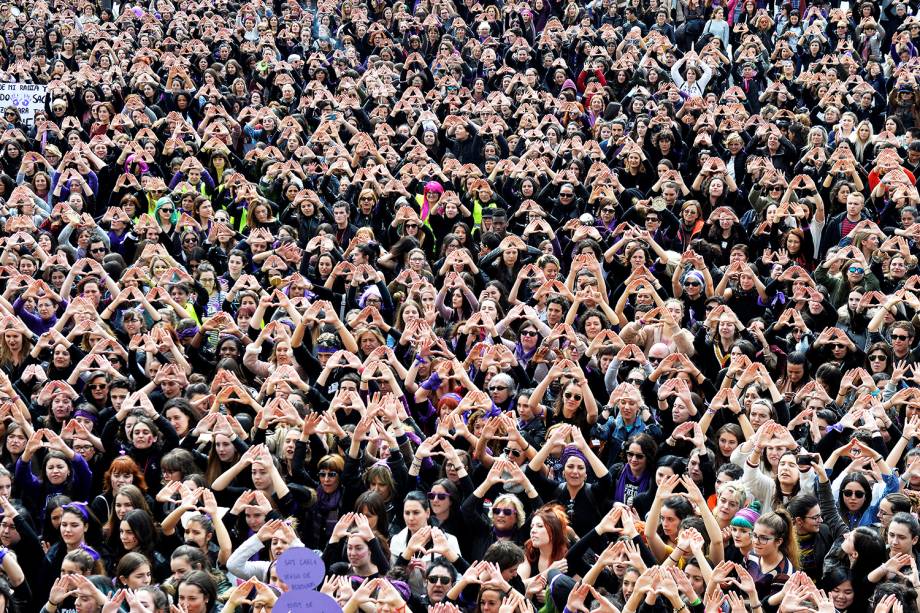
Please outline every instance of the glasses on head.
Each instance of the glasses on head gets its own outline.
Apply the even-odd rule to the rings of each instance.
[[[511,508],[501,508],[493,507],[491,510],[492,515],[498,516],[500,515],[511,516],[515,514],[515,509]]]
[[[887,357],[885,355],[881,354],[879,355],[870,355],[868,359],[869,359],[870,362],[879,362],[886,361]]]
[[[338,471],[323,470],[318,473],[319,478],[337,478],[339,474]]]
[[[450,498],[450,494],[445,492],[446,493],[442,493],[430,492],[427,494],[427,498],[432,501],[437,500],[441,501],[446,500]]]
[[[847,498],[863,499],[865,496],[865,492],[860,489],[853,490],[844,489],[842,492],[843,496]]]
[[[626,457],[629,459],[636,459],[641,460],[646,458],[644,457],[646,457],[644,453],[639,453],[628,451],[626,453]]]
[[[907,335],[891,334],[890,338],[893,340],[905,341],[909,339],[909,336]]]
[[[448,576],[436,575],[429,575],[427,580],[430,584],[434,585],[439,583],[444,586],[450,585],[452,583],[452,579]]]
[[[580,394],[578,394],[570,392],[565,392],[564,394],[564,398],[568,400],[576,400],[581,401],[584,397]]]
[[[759,543],[767,543],[775,539],[776,537],[769,535],[759,534],[755,533],[751,535],[753,540]]]
[[[520,457],[522,452],[521,451],[521,450],[508,447],[503,448],[503,452],[505,455],[509,455],[515,457]]]
[[[848,270],[849,273],[858,274],[862,274],[865,272],[863,267],[851,266]]]

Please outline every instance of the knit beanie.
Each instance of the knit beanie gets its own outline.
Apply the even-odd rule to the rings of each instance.
[[[577,91],[577,89],[575,83],[570,79],[566,79],[563,84],[561,90],[562,91],[566,90],[567,89],[571,89]]]
[[[739,510],[734,516],[730,523],[731,526],[753,529],[754,525],[761,515],[761,506],[759,502],[755,500],[750,506]]]

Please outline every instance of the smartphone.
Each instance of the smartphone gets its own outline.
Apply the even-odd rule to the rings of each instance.
[[[814,460],[814,455],[810,454],[800,454],[796,456],[797,464],[801,466],[811,466],[811,464]]]

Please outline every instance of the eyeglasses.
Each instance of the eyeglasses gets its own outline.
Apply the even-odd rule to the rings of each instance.
[[[491,510],[492,515],[498,516],[500,515],[511,516],[516,513],[515,509],[511,508],[499,508],[493,507]]]
[[[522,452],[518,449],[514,449],[509,447],[505,447],[502,452],[506,455],[509,455],[515,457],[520,457]]]
[[[858,274],[862,274],[866,271],[861,267],[851,266],[848,270],[849,273]]]
[[[842,493],[844,497],[849,498],[863,499],[865,497],[865,493],[862,489],[856,490],[849,490],[843,489]]]
[[[584,398],[581,394],[577,394],[569,392],[565,392],[564,395],[565,399],[570,400],[574,399],[580,401]]]
[[[770,192],[777,191],[782,191],[782,186],[771,186],[769,190]]]
[[[753,540],[759,543],[767,543],[773,540],[775,540],[776,536],[771,536],[760,534],[753,533],[752,538]]]
[[[444,586],[450,585],[452,582],[452,578],[445,576],[433,575],[429,575],[427,580],[430,584],[435,585],[439,583]]]
[[[613,214],[615,211],[615,209],[608,207],[606,207],[602,209],[602,213],[606,213]]]
[[[879,362],[886,361],[887,357],[884,355],[872,355],[868,357],[868,358],[870,362]]]
[[[443,493],[429,492],[426,497],[430,500],[441,500],[441,501],[449,499],[451,497],[449,493]]]
[[[627,451],[625,456],[629,459],[636,459],[640,460],[645,459],[646,455],[643,453],[638,453]]]
[[[521,336],[536,337],[538,334],[536,330],[522,330],[520,333]]]
[[[660,219],[656,217],[647,217],[645,220],[646,223],[659,223]]]
[[[816,515],[812,516],[805,516],[804,519],[819,522],[823,522],[823,517],[820,513]]]
[[[889,337],[893,340],[897,340],[901,341],[908,340],[910,336],[906,335],[899,335],[893,334]]]
[[[83,454],[93,450],[93,446],[91,445],[77,445],[79,446],[74,446],[73,449],[75,452]]]
[[[326,470],[328,471],[319,471],[318,475],[320,479],[327,478],[337,478],[339,474],[338,471],[330,471]]]

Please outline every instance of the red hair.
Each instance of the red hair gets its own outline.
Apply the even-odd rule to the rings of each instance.
[[[137,486],[142,492],[146,493],[148,487],[143,473],[133,459],[128,456],[119,456],[112,461],[104,476],[103,485],[103,491],[107,493],[111,491],[111,476],[115,473],[130,473],[133,477],[133,485]]]
[[[550,504],[542,507],[535,513],[531,521],[539,517],[542,521],[549,536],[551,548],[551,563],[562,559],[566,556],[568,548],[567,534],[568,528],[568,518],[563,506],[556,504]],[[533,572],[537,572],[535,565],[539,562],[540,550],[532,544],[532,539],[528,539],[525,545],[525,555],[527,560],[531,565]]]

